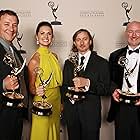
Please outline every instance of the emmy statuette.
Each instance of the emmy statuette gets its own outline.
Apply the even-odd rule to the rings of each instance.
[[[51,104],[44,100],[48,97],[44,94],[41,98],[43,99],[40,101],[35,101],[33,102],[32,113],[33,113],[39,116],[50,116],[52,113],[52,104]],[[39,77],[40,83],[39,85],[43,85],[44,91],[45,91],[46,86],[49,85],[50,82],[52,78],[53,73],[52,72],[47,80],[42,80],[43,72],[44,72],[42,68],[37,67],[34,71],[37,75]]]

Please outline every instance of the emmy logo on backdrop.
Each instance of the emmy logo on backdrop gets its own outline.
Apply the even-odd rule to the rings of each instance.
[[[127,85],[127,91],[120,91],[120,101],[127,103],[135,104],[136,102],[139,98],[139,96],[137,96],[137,94],[131,92],[130,89],[131,88],[133,87],[132,83],[130,83],[129,78],[133,73],[137,65],[137,60],[133,68],[131,69],[132,68],[127,68],[128,62],[129,62],[127,58],[124,56],[123,56],[119,58],[118,63],[119,65],[125,69],[124,77]]]
[[[129,22],[131,18],[130,19],[129,14],[132,8],[132,4],[130,8],[128,8],[128,3],[127,2],[123,2],[122,5],[123,9],[124,8],[127,19],[127,22],[125,22],[124,21],[123,26],[127,26],[127,25]]]
[[[48,116],[52,114],[52,104],[51,104],[44,100],[48,97],[44,94],[41,98],[42,98],[42,101],[34,101],[33,103],[32,112],[37,115],[42,116]],[[42,68],[38,67],[34,69],[34,73],[39,77],[40,83],[39,85],[42,85],[44,89],[44,92],[46,87],[48,85],[49,85],[50,82],[52,78],[53,72],[52,72],[47,80],[43,80],[42,77],[44,72]]]
[[[23,102],[22,102],[24,98],[23,94],[22,93],[18,93],[14,90],[12,91],[6,91],[2,93],[4,99],[2,100],[5,102],[4,105],[12,107],[23,107]],[[23,69],[26,64],[26,60],[25,58],[23,64],[19,67],[15,67],[14,64],[15,63],[13,58],[10,54],[6,53],[8,54],[5,54],[3,61],[4,63],[8,65],[12,68],[10,76],[12,77],[13,76],[19,76],[17,75],[21,73]]]
[[[58,9],[58,4],[56,8],[55,6],[54,8],[55,4],[53,1],[49,1],[48,4],[49,7],[51,8],[52,12],[53,15],[55,20],[50,23],[53,25],[61,25],[63,24],[59,21],[57,21],[57,17],[56,14],[55,14]]]
[[[22,46],[20,42],[23,36],[23,33],[20,35],[18,31],[16,38],[18,46],[19,44],[20,49],[18,50],[20,53],[21,54],[26,54],[26,51],[24,50],[22,50]]]

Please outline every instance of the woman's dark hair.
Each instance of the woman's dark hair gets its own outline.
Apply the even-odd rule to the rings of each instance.
[[[11,16],[15,16],[17,18],[17,22],[19,25],[19,19],[16,13],[17,12],[15,12],[11,10],[0,10],[0,19],[1,17],[2,16],[6,14],[10,15]]]
[[[38,34],[39,30],[42,26],[47,26],[51,28],[52,32],[53,35],[53,30],[52,26],[49,22],[45,21],[43,21],[39,23],[36,29],[36,34]]]
[[[90,51],[93,51],[93,38],[88,30],[84,29],[79,29],[79,30],[75,32],[73,36],[73,40],[72,51],[77,52],[78,50],[74,43],[78,34],[82,32],[86,32],[88,35],[91,41],[91,43],[89,47]]]

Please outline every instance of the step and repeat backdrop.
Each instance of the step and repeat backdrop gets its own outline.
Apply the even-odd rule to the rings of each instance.
[[[20,19],[19,32],[16,39],[14,41],[20,51],[21,50],[22,55],[29,60],[32,55],[37,48],[36,46],[35,33],[36,28],[37,24],[41,21],[49,21],[53,25],[54,31],[54,37],[53,44],[50,48],[58,55],[60,62],[62,68],[63,68],[64,60],[68,57],[72,44],[72,36],[78,29],[83,28],[88,29],[94,38],[94,50],[98,52],[98,54],[102,56],[107,59],[108,59],[110,53],[116,49],[125,46],[126,44],[123,33],[125,29],[127,23],[134,20],[140,20],[140,14],[139,9],[140,1],[138,0],[77,0],[18,0],[0,0],[0,9],[10,9],[16,11]],[[110,98],[102,98],[102,117],[101,136],[101,140],[114,140],[114,132],[113,123],[110,124],[106,122],[106,118],[110,102]],[[65,125],[62,122],[61,135],[61,140],[67,140],[67,134]]]

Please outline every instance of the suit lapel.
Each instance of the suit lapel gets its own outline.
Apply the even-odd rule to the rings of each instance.
[[[85,71],[89,71],[87,70],[90,69],[92,66],[93,68],[96,67],[96,62],[95,57],[97,53],[93,51],[93,53],[92,51],[88,61],[87,65],[85,69]]]

